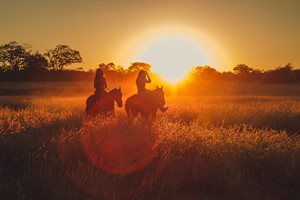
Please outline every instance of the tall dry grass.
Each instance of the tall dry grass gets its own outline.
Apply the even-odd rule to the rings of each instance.
[[[196,98],[168,97],[167,101],[170,108],[165,114],[160,114],[152,128],[147,127],[140,119],[133,124],[129,124],[122,109],[117,110],[116,117],[108,119],[97,118],[91,121],[84,121],[84,97],[61,98],[23,97],[15,98],[2,96],[3,105],[0,109],[0,191],[2,199],[167,199],[183,198],[197,199],[201,198],[224,199],[296,199],[300,197],[298,187],[300,183],[300,139],[298,134],[300,129],[300,109],[299,96],[200,96]],[[23,105],[18,107],[18,102]]]

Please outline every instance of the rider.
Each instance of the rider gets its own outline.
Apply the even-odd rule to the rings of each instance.
[[[99,67],[102,67],[103,64],[100,64],[98,69],[96,70],[96,74],[94,80],[95,95],[97,98],[101,98],[105,92],[106,88],[107,90],[107,86],[106,79],[104,77],[104,75],[102,69]]]
[[[146,92],[148,91],[145,86],[146,86],[146,83],[151,83],[151,80],[147,72],[148,71],[142,70],[141,70],[138,75],[137,80],[136,78],[137,92],[138,96],[142,97],[145,93]],[[169,108],[167,107],[163,107],[163,105],[159,105],[159,109],[163,112],[164,112]]]
[[[147,72],[143,70],[141,70],[138,75],[137,79],[136,80],[137,89],[138,91],[137,90],[138,95],[144,94],[147,90],[145,87],[146,85],[146,83],[151,83],[151,80]]]

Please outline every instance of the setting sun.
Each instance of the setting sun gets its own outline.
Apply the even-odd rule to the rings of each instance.
[[[154,26],[151,26],[146,29],[136,33],[121,46],[117,57],[124,62],[127,66],[136,61],[151,64],[151,71],[161,75],[162,78],[172,84],[174,84],[186,78],[190,70],[195,66],[200,66],[209,65],[214,67],[219,70],[225,70],[230,62],[229,55],[224,51],[224,47],[220,41],[207,31],[196,29],[187,25],[181,24],[170,24],[166,24]]]
[[[152,70],[162,75],[162,77],[171,82],[175,82],[185,77],[187,73],[188,73],[192,66],[198,65],[202,65],[206,63],[206,59],[205,54],[202,49],[198,47],[196,42],[185,38],[181,36],[173,35],[160,38],[153,41],[143,50],[141,55],[138,59],[141,61],[152,64]]]

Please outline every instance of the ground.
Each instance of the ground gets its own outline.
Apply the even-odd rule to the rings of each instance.
[[[0,88],[0,138],[0,187],[1,199],[299,199],[300,171],[300,94],[299,85],[279,85],[254,83],[222,84],[218,86],[198,88],[188,92],[182,89],[178,91],[166,89],[166,99],[169,109],[166,113],[159,113],[157,121],[149,128],[140,118],[132,123],[128,122],[123,108],[117,108],[115,117],[105,119],[100,117],[90,120],[86,119],[84,113],[85,100],[92,91],[92,83],[86,82],[73,83],[61,82],[59,83],[1,83]],[[135,90],[122,83],[123,101]],[[120,83],[111,84],[117,87]]]

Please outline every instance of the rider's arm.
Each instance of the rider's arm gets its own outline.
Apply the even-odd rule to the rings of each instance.
[[[147,81],[146,79],[147,83],[151,83],[151,80],[147,72],[146,73]]]

